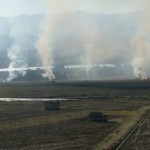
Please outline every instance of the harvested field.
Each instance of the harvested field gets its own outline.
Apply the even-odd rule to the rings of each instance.
[[[67,97],[68,100],[60,102],[60,110],[56,111],[46,111],[44,108],[44,102],[40,101],[14,101],[8,102],[4,101],[0,101],[0,149],[9,150],[24,150],[33,149],[42,150],[40,149],[49,150],[91,150],[103,146],[108,146],[114,142],[118,142],[120,137],[128,132],[128,124],[132,119],[133,125],[136,120],[134,116],[137,112],[138,115],[140,109],[150,104],[149,99],[149,83],[142,82],[142,88],[140,88],[140,82],[138,82],[137,87],[132,85],[134,83],[124,82],[120,84],[115,82],[111,84],[109,82],[105,85],[106,82],[94,82],[62,83],[51,84],[44,82],[40,82],[36,83],[12,83],[0,85],[0,97],[21,97],[25,98],[29,97],[31,98],[35,97],[39,98],[58,97]],[[108,119],[108,123],[101,123],[93,122],[88,119],[88,114],[95,111],[104,113]],[[130,90],[127,90],[128,86]],[[112,137],[114,141],[111,141]],[[116,138],[118,134],[118,138]]]
[[[124,148],[121,149],[124,150],[149,150],[150,148],[150,112],[147,112],[147,113],[144,120],[137,130],[136,131],[129,140],[124,147]]]
[[[3,149],[15,148],[16,149],[20,148],[20,149],[24,148],[29,149],[37,149],[44,148],[45,150],[45,144],[47,149],[54,149],[52,150],[59,149],[71,150],[80,149],[84,149],[89,150],[93,148],[93,145],[98,144],[108,133],[113,131],[117,126],[117,123],[111,122],[107,124],[96,123],[90,122],[85,118],[80,118],[82,119],[75,119],[53,123],[49,123],[38,125],[20,128],[14,129],[7,129],[0,131],[0,148]]]
[[[25,97],[34,98],[34,97],[38,98],[61,97],[86,97],[84,96],[98,97],[104,99],[110,98],[114,98],[141,99],[141,98],[148,99],[150,96],[149,89],[150,91],[150,81],[145,81],[147,82],[132,80],[129,80],[125,81],[92,81],[64,82],[60,82],[58,81],[54,83],[44,81],[34,82],[19,82],[1,83],[0,88],[0,96],[1,98],[8,97],[13,97],[15,98],[20,97],[24,98]]]
[[[107,123],[103,123],[91,122],[87,117],[89,112],[93,109],[96,104],[98,100],[94,101],[90,100],[86,102],[87,101],[63,101],[61,105],[61,111],[44,111],[44,102],[0,102],[0,107],[2,108],[0,112],[0,149],[7,149],[11,148],[16,149],[42,149],[40,148],[49,149],[66,149],[64,150],[85,149],[90,150],[107,136],[111,132],[118,127],[119,123],[111,121]]]
[[[88,100],[62,101],[61,106],[59,111],[44,111],[44,102],[0,102],[0,149],[9,149],[10,147],[14,149],[49,149],[56,150],[54,149],[65,150],[84,149],[91,150],[104,139],[107,135],[111,133],[119,127],[119,125],[129,120],[127,119],[131,117],[132,111],[135,111],[141,107],[141,105],[145,105],[149,102],[145,101],[138,102],[133,100],[130,104],[128,100],[93,100],[88,99]],[[101,111],[105,113],[108,117],[109,123],[103,123],[91,122],[87,117],[90,111]]]

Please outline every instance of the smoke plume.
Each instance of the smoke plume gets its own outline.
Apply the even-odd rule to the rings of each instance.
[[[55,24],[57,21],[58,16],[59,18],[60,13],[68,9],[69,7],[69,3],[64,0],[60,0],[59,2],[58,0],[52,1],[48,1],[48,0],[46,1],[49,7],[49,10],[52,8],[55,10],[55,15],[53,17],[54,17],[53,19],[50,11],[48,13],[48,14],[45,19],[45,22],[43,23],[42,32],[39,34],[37,43],[36,44],[36,48],[41,59],[43,67],[52,66],[53,61],[52,57],[53,45],[52,47],[53,32]],[[48,68],[43,75],[43,77],[47,77],[49,79],[55,79],[55,76],[53,72],[52,67]]]
[[[149,40],[150,26],[150,9],[146,7],[146,8],[141,16],[142,18],[142,25],[141,27],[138,31],[134,37],[131,41],[131,43],[133,47],[135,50],[135,56],[132,63],[133,67],[133,71],[136,78],[139,78],[143,80],[147,79],[147,73],[149,61],[149,51],[150,47]],[[150,6],[150,2],[146,1],[144,2],[148,5],[146,6]]]
[[[98,40],[97,42],[99,35],[99,28],[94,27],[90,26],[87,27],[88,30],[87,30],[83,32],[83,36],[84,42],[83,41],[85,52],[85,58],[83,62],[84,65],[86,65],[86,70],[87,76],[88,76],[90,69],[94,62],[92,61],[94,61],[93,58],[93,54],[97,46],[97,44]]]
[[[41,34],[40,34],[38,38],[39,38],[36,44],[36,46],[37,50],[42,62],[42,65],[43,67],[52,66],[52,44],[51,46],[52,42],[51,44],[52,33],[52,29],[51,22],[49,16],[47,16],[47,18],[43,26],[43,30]],[[44,77],[48,77],[50,79],[54,79],[55,77],[53,73],[52,68],[48,68],[50,69],[47,69],[43,75]]]
[[[10,69],[9,74],[9,78],[8,76],[7,81],[9,81],[17,77],[18,75],[18,73],[11,71],[11,69],[16,68],[23,68],[28,67],[27,61],[25,55],[26,51],[26,47],[28,49],[26,46],[26,34],[27,34],[25,30],[22,25],[18,24],[15,24],[12,28],[10,33],[10,37],[13,39],[13,43],[10,48],[7,49],[8,54],[7,52],[7,54],[9,59],[10,59],[10,63],[8,69]],[[22,70],[18,72],[20,73],[19,74],[23,76],[25,75],[26,71]]]

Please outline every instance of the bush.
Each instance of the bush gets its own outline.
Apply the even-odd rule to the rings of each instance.
[[[102,112],[90,112],[88,116],[88,117],[91,121],[98,122],[108,122],[107,118],[106,114],[105,116]]]
[[[60,102],[58,101],[47,101],[43,104],[45,104],[45,110],[49,110],[47,111],[54,110],[60,110]]]

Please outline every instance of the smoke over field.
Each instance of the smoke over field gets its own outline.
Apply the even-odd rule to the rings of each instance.
[[[149,64],[149,33],[150,29],[149,22],[150,19],[149,14],[149,9],[146,8],[137,12],[122,14],[105,15],[105,14],[86,12],[80,11],[76,11],[75,8],[80,7],[81,1],[74,2],[65,0],[55,1],[48,1],[44,0],[49,10],[47,14],[29,15],[25,15],[7,18],[3,17],[0,18],[0,69],[9,69],[9,76],[5,76],[4,80],[11,80],[20,76],[25,76],[27,69],[18,70],[18,73],[13,71],[13,68],[44,67],[42,68],[48,68],[42,71],[43,77],[52,80],[63,75],[67,78],[72,74],[78,79],[79,73],[85,71],[90,74],[89,79],[104,79],[108,74],[110,80],[114,75],[116,78],[134,78],[147,79],[149,75],[150,71],[148,64]],[[83,65],[87,68],[66,70],[71,74],[68,75],[65,71],[65,67],[70,65]],[[106,65],[107,64],[114,65],[116,68],[106,67],[100,69],[93,66]],[[92,3],[91,7],[96,8],[100,3]],[[115,0],[110,4],[115,4]],[[82,77],[87,75],[83,74]]]
[[[150,29],[150,2],[146,0],[145,2],[146,6],[146,9],[140,14],[141,20],[142,23],[134,37],[131,42],[135,51],[135,58],[133,59],[133,63],[134,73],[137,78],[145,79],[149,78],[147,77],[148,65],[150,60],[149,56],[150,57],[149,53],[150,47],[149,39]]]
[[[11,29],[10,34],[10,36],[13,40],[13,44],[7,49],[8,55],[7,53],[9,60],[10,58],[10,63],[8,68],[11,70],[13,68],[24,68],[28,67],[27,61],[27,57],[26,59],[25,55],[30,49],[29,45],[28,47],[27,45],[28,41],[27,38],[29,34],[28,32],[30,31],[25,30],[23,26],[20,24],[15,24]],[[15,72],[11,71],[9,71],[9,77],[6,79],[9,81],[17,77],[17,74]],[[26,73],[24,70],[19,72],[20,74],[24,75]]]
[[[52,5],[56,12],[54,16],[52,17],[49,11],[48,15],[46,15],[44,23],[43,21],[42,29],[42,33],[39,34],[37,43],[36,44],[36,48],[40,57],[42,61],[42,66],[44,67],[52,66],[53,61],[52,56],[53,46],[53,34],[54,26],[56,25],[58,17],[60,16],[60,11],[62,11],[62,7],[65,11],[65,9],[69,8],[68,2],[67,4],[64,0],[57,1],[59,0],[53,1],[55,2],[51,1],[45,0],[49,8]],[[53,72],[51,67],[49,68],[51,69],[47,69],[43,75],[44,77],[48,77],[48,79],[55,79],[55,76]]]

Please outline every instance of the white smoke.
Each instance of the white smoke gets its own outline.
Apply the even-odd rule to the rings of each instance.
[[[52,40],[51,42],[52,34],[52,27],[51,20],[48,15],[47,18],[44,24],[43,23],[43,28],[42,33],[39,34],[38,39],[38,40],[35,46],[36,46],[37,51],[40,57],[42,62],[42,66],[44,67],[51,66],[52,64]],[[43,77],[48,77],[50,79],[55,79],[55,77],[51,68],[47,69],[43,75]]]
[[[29,67],[25,68],[8,68],[0,69],[0,72],[21,72],[29,70],[31,70],[35,71],[39,69],[44,70],[46,70],[50,68],[51,67],[45,67],[47,68],[43,67]]]
[[[53,62],[52,55],[53,48],[52,44],[53,34],[54,27],[57,21],[57,20],[60,16],[60,14],[66,10],[69,10],[69,1],[67,2],[64,0],[57,0],[53,1],[49,0],[45,0],[49,8],[49,10],[48,14],[45,19],[45,23],[44,21],[42,28],[42,32],[38,35],[38,40],[35,46],[40,57],[42,62],[42,65],[43,67],[52,66]],[[51,67],[48,69],[47,69],[43,75],[43,77],[47,77],[49,79],[55,79],[55,76]],[[52,15],[50,15],[51,11],[50,10],[52,7],[54,11],[55,9],[55,14],[52,19]]]
[[[94,59],[93,61],[94,57],[93,59],[93,54],[96,48],[98,41],[97,43],[99,35],[99,31],[100,29],[98,28],[89,26],[88,28],[89,29],[83,32],[84,36],[83,34],[84,43],[83,41],[85,52],[85,58],[83,63],[87,66],[86,70],[88,75],[88,71],[89,72],[91,67],[89,66],[92,66]]]
[[[143,80],[147,79],[147,72],[146,74],[147,69],[147,65],[148,65],[146,61],[141,57],[138,58],[139,57],[134,58],[133,62],[132,63],[132,64],[134,68],[133,72],[134,72],[135,77],[138,79],[142,79]]]
[[[136,34],[131,41],[131,43],[133,47],[135,50],[135,58],[134,56],[132,64],[133,66],[133,71],[136,78],[139,78],[143,80],[148,78],[147,75],[148,66],[149,62],[149,55],[150,45],[149,41],[150,27],[150,12],[149,10],[150,6],[150,2],[146,0],[144,1],[146,5],[145,9],[142,13],[141,17],[142,25]]]
[[[10,69],[10,70],[14,68],[21,68],[28,67],[27,61],[25,56],[26,50],[26,32],[22,25],[20,24],[15,24],[12,28],[10,33],[10,37],[13,39],[13,43],[10,48],[7,49],[7,55],[10,60],[10,63],[8,69]],[[9,78],[8,76],[7,81],[9,81],[17,77],[18,75],[18,73],[10,71],[9,74]],[[26,71],[21,70],[23,71],[20,71],[19,74],[23,76],[24,76],[26,72]]]

